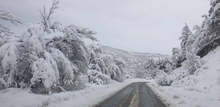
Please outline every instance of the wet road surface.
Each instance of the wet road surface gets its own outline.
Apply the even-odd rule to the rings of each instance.
[[[121,90],[111,97],[109,98],[94,107],[167,107],[162,102],[147,85],[146,83],[134,83],[130,85]]]

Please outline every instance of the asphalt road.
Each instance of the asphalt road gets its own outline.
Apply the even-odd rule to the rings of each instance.
[[[146,83],[134,83],[130,85],[121,90],[117,93],[111,97],[107,99],[101,103],[95,106],[96,107],[167,107],[162,102],[147,85]]]

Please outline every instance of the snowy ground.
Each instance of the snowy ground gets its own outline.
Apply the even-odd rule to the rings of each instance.
[[[216,51],[211,52],[201,60],[205,61],[204,62],[204,64],[195,75],[186,78],[181,81],[178,85],[167,87],[161,87],[155,84],[151,84],[151,85],[157,92],[162,98],[164,100],[172,106],[170,107],[219,107],[220,103],[220,53],[220,47],[215,50]],[[183,71],[183,68],[178,69]]]
[[[144,82],[145,80],[138,79],[135,79],[131,80],[126,80],[126,81],[122,83],[114,82],[108,85],[98,86],[90,86],[82,90],[70,92],[65,92],[56,94],[48,95],[38,95],[30,93],[29,90],[17,89],[13,88],[0,91],[0,106],[3,107],[90,107],[100,102],[109,97],[123,88],[132,83],[137,82]]]
[[[161,87],[152,81],[148,83],[153,89],[161,98],[164,102],[172,107],[218,107],[220,104],[220,63],[220,47],[215,50],[215,51],[211,52],[206,56],[202,60],[204,61],[204,65],[200,68],[196,74],[188,77],[180,81],[179,80],[179,84],[167,87]],[[142,82],[146,80],[127,80],[122,83],[112,82],[111,84],[102,86],[89,86],[82,90],[70,92],[65,92],[56,94],[48,95],[39,95],[30,93],[29,90],[10,88],[12,89],[7,89],[0,91],[0,106],[3,107],[90,107],[100,102],[109,97],[121,89],[130,84],[134,82]],[[185,70],[181,68],[177,70]]]

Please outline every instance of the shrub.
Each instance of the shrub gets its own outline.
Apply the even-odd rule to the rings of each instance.
[[[200,57],[195,55],[194,53],[190,52],[188,52],[186,56],[187,58],[187,59],[184,63],[184,67],[187,69],[190,74],[194,74],[194,73],[197,69],[201,67],[201,64]]]
[[[157,83],[161,86],[170,86],[171,85],[173,81],[170,77],[170,76],[165,73],[166,72],[161,71],[157,73],[156,79],[155,79]]]
[[[108,84],[110,83],[110,79],[109,76],[106,75],[101,73],[101,72],[94,70],[89,70],[88,73],[89,82],[97,85]]]

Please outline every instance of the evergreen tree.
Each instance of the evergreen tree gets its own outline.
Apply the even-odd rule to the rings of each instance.
[[[186,57],[186,53],[188,46],[188,41],[190,37],[191,35],[192,37],[192,33],[190,29],[186,23],[182,30],[182,36],[180,37],[181,43],[182,54],[184,58]]]
[[[212,0],[211,3],[211,7],[209,11],[209,15],[211,22],[209,25],[209,29],[211,34],[210,39],[211,40],[216,39],[214,38],[218,37],[218,35],[220,32],[219,33],[220,23],[220,0]]]
[[[186,69],[188,70],[189,74],[194,74],[196,70],[200,68],[201,66],[201,64],[200,57],[196,55],[192,52],[189,51],[189,53],[188,51],[186,55],[187,59],[184,63]]]

